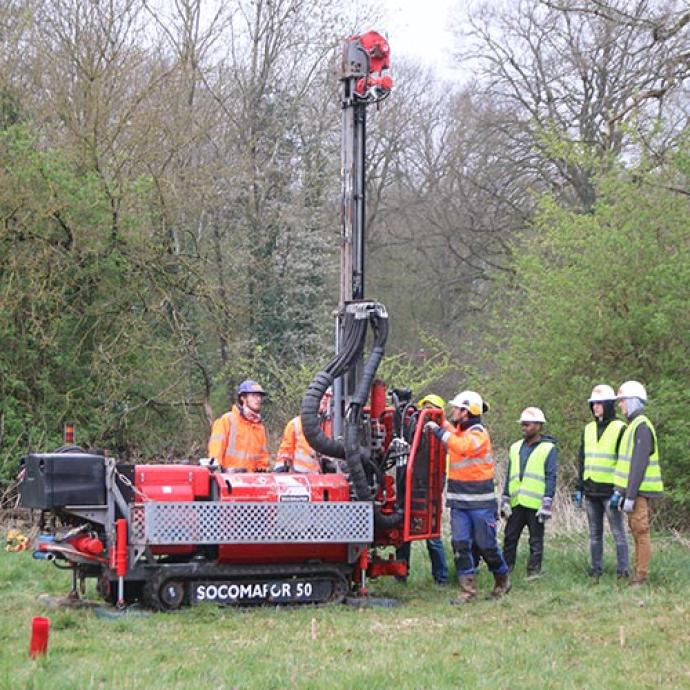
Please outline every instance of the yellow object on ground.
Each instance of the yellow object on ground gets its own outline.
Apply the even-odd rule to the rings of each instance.
[[[6,551],[11,552],[18,552],[26,550],[28,547],[28,537],[16,529],[10,529],[7,534],[6,541]]]

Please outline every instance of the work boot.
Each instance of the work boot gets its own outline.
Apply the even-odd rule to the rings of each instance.
[[[632,579],[629,582],[629,586],[634,587],[645,585],[647,580],[645,576],[634,575]]]
[[[468,575],[466,576],[459,576],[460,591],[457,597],[449,602],[454,605],[462,605],[470,602],[476,598],[477,593],[475,575]]]
[[[588,577],[592,578],[592,579],[595,584],[599,584],[600,579],[602,575],[602,571],[597,569],[595,569],[590,567],[587,572]]]
[[[491,593],[491,597],[495,599],[499,599],[511,590],[512,586],[508,573],[500,575],[498,574],[494,574],[494,578],[495,582],[494,587]]]

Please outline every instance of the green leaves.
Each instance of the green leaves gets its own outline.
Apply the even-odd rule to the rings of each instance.
[[[46,450],[59,445],[62,423],[66,418],[77,421],[78,442],[107,448],[114,452],[157,452],[182,438],[200,420],[180,413],[175,403],[188,397],[187,380],[179,375],[180,351],[171,336],[170,297],[188,281],[184,261],[166,267],[142,209],[147,204],[150,185],[139,180],[122,189],[117,215],[100,181],[54,149],[43,150],[24,127],[16,126],[0,133],[0,276],[0,388],[4,424],[0,444],[0,459],[7,477],[14,469],[19,455],[29,447]]]

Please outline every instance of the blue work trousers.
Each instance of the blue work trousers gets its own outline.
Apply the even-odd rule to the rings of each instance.
[[[473,544],[478,549],[479,553],[486,562],[491,572],[497,575],[502,575],[508,572],[508,567],[498,544],[497,533],[497,513],[495,508],[461,509],[451,507],[450,512],[453,549],[458,576],[469,576],[475,573],[475,564],[472,554]]]
[[[447,583],[449,576],[447,563],[443,545],[441,538],[425,540],[431,564],[432,575],[436,583],[441,584]],[[401,547],[396,550],[396,558],[399,560],[405,560],[408,564],[409,569],[411,549],[412,542],[405,542]]]

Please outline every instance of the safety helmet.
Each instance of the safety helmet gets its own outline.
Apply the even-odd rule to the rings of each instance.
[[[611,386],[604,384],[599,384],[594,387],[588,400],[589,403],[611,401],[615,400],[616,398],[615,392]]]
[[[435,394],[428,394],[422,398],[418,401],[417,406],[419,409],[423,408],[425,404],[429,404],[439,409],[443,409],[445,407],[445,403],[444,399],[440,396]]]
[[[243,394],[254,393],[258,393],[262,395],[266,395],[266,391],[254,380],[245,380],[240,383],[237,392],[238,397]]]
[[[448,404],[453,407],[462,408],[466,409],[474,416],[480,416],[483,412],[487,412],[489,408],[488,404],[484,402],[481,396],[477,392],[466,390],[456,395]]]
[[[645,387],[637,381],[631,380],[623,383],[618,390],[617,397],[618,400],[625,398],[638,398],[645,402],[647,401],[647,395]]]
[[[528,422],[541,423],[546,423],[545,417],[541,409],[537,407],[526,407],[522,412],[518,423]]]

